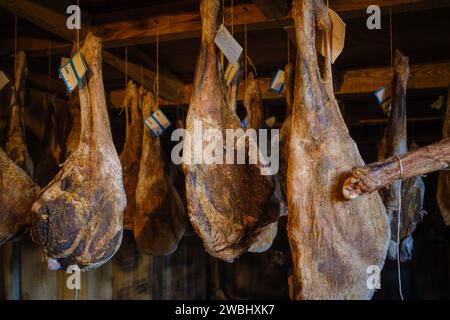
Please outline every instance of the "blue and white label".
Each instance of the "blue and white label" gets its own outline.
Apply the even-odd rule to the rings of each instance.
[[[160,135],[171,126],[171,123],[164,113],[159,109],[155,112],[156,113],[151,114],[145,121],[146,126],[150,129],[155,136],[156,138]]]
[[[389,114],[390,113],[391,103],[392,83],[391,81],[390,83],[375,91],[374,94],[376,97],[378,103],[382,108],[385,114]]]
[[[281,94],[283,92],[285,83],[285,72],[282,70],[278,70],[275,76],[272,80],[270,84],[270,90],[277,92],[279,94]]]
[[[77,87],[85,75],[87,71],[87,67],[86,66],[81,52],[78,52],[75,56],[59,69],[59,72],[69,92],[72,93]]]

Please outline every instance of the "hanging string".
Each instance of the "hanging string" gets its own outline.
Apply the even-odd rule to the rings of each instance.
[[[289,65],[290,62],[290,41],[289,34],[290,33],[286,32],[287,38],[287,61]]]
[[[125,88],[127,87],[128,81],[128,47],[125,47]]]
[[[77,48],[77,52],[81,51],[80,50],[80,29],[77,28],[76,34]],[[80,7],[79,4],[79,0],[77,0],[77,5],[78,9]]]
[[[401,268],[400,259],[400,233],[401,221],[402,199],[402,191],[401,193],[402,187],[403,169],[402,159],[397,154],[397,157],[399,161],[401,175],[400,177],[398,195],[398,200],[397,231],[397,236],[396,234],[397,240],[397,262],[398,278],[399,292],[401,300],[405,300],[404,299],[402,291]]]
[[[393,42],[393,35],[392,16],[392,1],[390,1],[389,10],[390,31],[390,53],[391,69],[392,75],[393,73],[394,67],[394,63]]]
[[[234,7],[233,0],[231,0],[231,33],[234,37]]]
[[[14,38],[14,68],[16,71],[17,67],[17,62],[18,44],[18,19],[16,14],[15,13],[15,17]]]
[[[155,81],[156,85],[156,103],[157,109],[159,106],[159,21],[157,20],[155,20],[156,24],[156,77]]]
[[[245,84],[247,90],[248,82],[248,70],[247,72],[248,66],[248,58],[247,60],[248,54],[248,45],[247,40],[248,42],[247,35],[247,24],[248,14],[248,10],[245,6],[244,9],[245,13],[244,30],[244,56],[245,54],[244,64]]]
[[[51,66],[52,60],[51,62],[52,50],[52,43],[51,40],[49,44],[48,57],[48,75],[50,79],[51,77],[51,70],[52,64]]]

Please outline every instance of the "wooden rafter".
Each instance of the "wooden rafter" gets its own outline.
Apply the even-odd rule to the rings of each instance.
[[[155,20],[159,20],[160,41],[169,41],[201,37],[201,23],[199,10],[187,12],[171,12],[154,16],[154,5],[146,8],[133,9],[117,12],[101,14],[94,17],[94,21],[101,21],[93,26],[94,31],[103,38],[105,48],[130,46],[156,42],[156,29]],[[335,0],[330,2],[330,7],[336,11],[343,17],[365,17],[367,7],[374,4],[382,7],[382,13],[387,14],[386,8],[392,3],[394,13],[445,7],[450,7],[450,2],[445,0]],[[285,27],[293,24],[290,14],[275,20],[269,20],[253,2],[243,5],[236,5],[233,10],[234,18],[234,32],[244,32],[244,25],[247,18],[248,30],[262,30]],[[45,54],[49,44],[35,43],[20,41],[23,45],[22,49],[28,52],[34,52],[38,54]],[[10,0],[0,0],[0,6],[10,11],[19,9],[18,4],[25,2],[36,2],[29,0],[14,1]],[[7,54],[11,51],[8,39],[0,39],[0,54]],[[70,52],[71,44],[55,43],[55,49],[62,51]],[[230,23],[231,8],[226,6],[225,13],[226,21]],[[56,16],[60,20],[66,13],[60,11]],[[41,25],[45,30],[55,30]],[[244,6],[248,10],[246,18]],[[11,6],[11,3],[19,3]]]
[[[340,74],[341,82],[336,94],[338,96],[358,94],[371,94],[375,91],[388,83],[392,78],[389,67],[381,67],[379,68],[365,68],[342,71]],[[450,83],[450,61],[444,62],[412,65],[410,68],[410,77],[408,83],[408,90],[432,89],[447,88]],[[267,77],[259,77],[258,79],[263,95],[264,100],[284,99],[284,96],[279,95],[269,90],[271,79]],[[192,84],[186,84],[184,90],[183,99],[177,99],[176,102],[181,105],[188,105],[193,89]],[[238,100],[242,102],[245,92],[245,82],[242,80],[239,87]],[[161,105],[173,105],[175,101],[162,101]],[[120,97],[122,95],[119,90],[114,96]]]
[[[69,0],[60,0],[51,3],[51,7],[39,4],[35,1],[27,0],[16,1],[10,0],[0,0],[0,7],[8,10],[13,13],[58,36],[64,40],[72,42],[77,39],[77,35],[75,31],[68,30],[66,26],[67,17],[66,12],[67,7],[72,4]],[[177,98],[183,90],[184,84],[170,72],[161,67],[161,89],[160,93],[162,97],[169,100],[173,100]],[[146,76],[141,76],[141,67],[130,62],[129,67],[130,77],[147,88],[152,89],[155,76],[153,71],[147,70],[143,71]],[[105,62],[117,70],[125,73],[125,64],[123,60],[104,50],[103,58]],[[81,14],[82,20],[82,30],[85,32],[91,27],[92,15],[83,9]],[[56,44],[52,42],[52,52],[56,51],[60,48],[60,44]],[[141,52],[140,57],[153,62],[151,58],[146,56],[146,54]],[[63,45],[72,48],[73,44],[65,44]],[[50,43],[46,42],[47,53]],[[83,31],[79,37],[83,38]],[[153,68],[157,65],[155,62]]]

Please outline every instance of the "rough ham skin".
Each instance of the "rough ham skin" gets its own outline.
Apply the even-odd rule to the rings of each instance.
[[[65,149],[65,160],[78,148],[81,128],[80,112],[79,95],[74,93],[69,97],[69,107],[71,122],[71,128],[69,134],[67,138]]]
[[[39,188],[31,179],[26,172],[20,168],[8,157],[4,151],[0,148],[0,245],[6,242],[25,229],[28,225],[30,221],[30,209],[39,192]]]
[[[393,260],[397,259],[397,234],[399,202],[401,197],[401,206],[400,237],[400,260],[403,262],[411,259],[412,255],[413,243],[412,234],[415,229],[417,224],[422,220],[423,216],[426,212],[422,209],[425,189],[422,177],[418,176],[406,180],[402,182],[398,181],[380,191],[391,225],[391,242],[389,250],[388,257]],[[401,54],[401,52],[397,50],[395,55],[392,99],[392,103],[389,122],[379,150],[379,160],[383,160],[392,156],[400,155],[408,152],[407,143],[406,91],[409,74],[409,59]],[[398,193],[401,186],[401,195]]]
[[[289,140],[291,128],[291,117],[293,98],[294,84],[295,76],[294,78],[295,69],[293,63],[288,63],[285,67],[285,86],[286,108],[286,118],[282,125],[280,132],[280,169],[279,176],[281,187],[283,197],[286,198],[287,190],[287,170],[289,154]]]
[[[24,85],[26,80],[27,66],[26,57],[24,51],[19,51],[16,56],[15,77],[15,84],[12,91],[11,102],[11,115],[5,149],[5,151],[11,159],[20,167],[27,172],[30,177],[33,177],[34,173],[34,166],[26,144],[25,132],[25,128],[22,117],[22,112],[24,105]]]
[[[34,179],[40,187],[45,187],[56,175],[61,170],[59,166],[62,152],[59,140],[58,131],[58,120],[56,116],[56,101],[55,103],[56,95],[54,94],[47,94],[45,110],[47,115],[46,118],[42,147],[44,151],[36,167]]]
[[[450,171],[440,171],[439,174],[437,190],[437,200],[439,208],[445,224],[450,227]],[[443,139],[450,138],[450,87],[449,89],[447,99],[447,104],[444,121],[442,132]]]
[[[220,5],[219,0],[202,0],[200,6],[202,21],[202,36],[200,54],[198,59],[193,93],[186,121],[188,136],[184,143],[183,156],[183,166],[186,176],[186,188],[189,217],[196,233],[202,238],[206,250],[213,256],[229,262],[234,260],[247,250],[264,226],[274,221],[266,216],[265,208],[274,190],[271,176],[262,176],[259,165],[240,164],[195,164],[191,161],[194,157],[191,142],[195,121],[200,122],[204,133],[209,129],[216,129],[221,131],[225,142],[225,129],[242,129],[241,122],[229,104],[224,83],[223,72],[219,65],[214,40],[218,26],[217,21]],[[202,150],[217,141],[215,137],[203,135]]]
[[[113,143],[105,99],[102,72],[101,53],[102,49],[101,40],[89,33],[81,50],[90,73],[81,81],[79,88],[81,115],[81,133],[79,146],[65,163],[61,171],[42,192],[32,208],[32,236],[34,241],[43,248],[51,268],[61,267],[66,268],[71,265],[78,265],[81,271],[99,267],[108,261],[118,249],[121,243],[123,230],[122,226],[123,214],[126,204],[126,197],[123,185],[121,165]]]
[[[126,136],[123,150],[119,157],[123,168],[123,177],[124,185],[127,196],[127,206],[124,213],[124,229],[133,230],[135,211],[136,213],[135,194],[138,178],[141,156],[143,128],[143,122],[141,112],[139,109],[139,93],[135,84],[130,80],[128,84],[125,96],[124,106],[126,109]],[[129,104],[131,107],[131,119],[129,119],[128,110]]]
[[[293,0],[293,16],[299,53],[297,65],[293,108],[292,115],[287,181],[288,189],[288,236],[290,241],[294,272],[293,291],[295,299],[370,299],[374,290],[367,288],[368,267],[374,265],[382,268],[385,260],[390,238],[389,224],[381,198],[377,193],[359,198],[354,201],[347,201],[342,197],[340,189],[343,179],[350,174],[353,167],[364,164],[356,145],[350,137],[333,92],[330,57],[328,52],[325,62],[324,77],[320,76],[315,47],[315,32],[316,26],[322,30],[330,30],[331,24],[326,7],[322,0]]]
[[[172,183],[166,175],[164,169],[164,164],[162,159],[160,139],[153,136],[150,129],[146,128],[142,140],[142,155],[138,181],[136,191],[136,214],[134,224],[134,236],[139,249],[148,254],[155,255],[168,255],[174,252],[185,232],[187,219],[184,207],[180,197]],[[158,109],[155,99],[152,93],[147,93],[144,97],[142,104],[142,113],[146,119],[147,117]]]
[[[258,80],[255,78],[253,73],[251,73],[248,78],[247,86],[244,99],[244,105],[247,115],[247,129],[254,129],[258,132],[259,129],[264,129],[265,125],[263,113],[262,95]],[[276,221],[262,228],[261,232],[255,239],[248,251],[254,253],[262,253],[268,250],[272,245],[278,230],[278,222]],[[279,188],[276,188],[275,192],[272,197],[266,208],[267,212],[277,220],[278,216],[285,214],[280,212],[282,205],[280,199]],[[274,183],[278,184],[278,176],[274,176]]]

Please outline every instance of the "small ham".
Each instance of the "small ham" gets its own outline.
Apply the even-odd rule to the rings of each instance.
[[[136,242],[140,250],[148,254],[155,255],[168,255],[173,253],[177,248],[179,243],[185,232],[187,220],[184,207],[180,197],[172,183],[165,173],[161,146],[160,137],[154,137],[150,130],[146,128],[143,135],[142,142],[142,154],[138,179],[136,190],[136,214],[134,224],[134,234]],[[158,109],[153,93],[147,93],[144,97],[142,104],[142,115],[147,118]]]
[[[450,171],[440,171],[439,174],[437,189],[437,200],[440,211],[445,224],[450,227]],[[445,139],[450,137],[450,87],[449,89],[447,99],[447,104],[442,131],[442,138]]]
[[[124,104],[126,115],[126,134],[124,147],[119,157],[123,168],[123,177],[125,189],[127,196],[127,206],[124,213],[124,229],[133,230],[135,211],[136,213],[136,205],[135,201],[139,170],[141,158],[142,143],[143,123],[141,112],[139,109],[139,92],[137,86],[130,79],[125,95]]]
[[[412,234],[418,224],[426,213],[423,209],[423,205],[425,189],[424,183],[421,177],[418,176],[401,182],[397,181],[380,191],[384,203],[391,223],[391,241],[388,253],[388,257],[392,260],[397,260],[398,242],[398,236],[400,239],[400,261],[403,262],[412,259],[413,240]],[[409,74],[409,59],[401,54],[397,49],[395,56],[394,67],[394,74],[392,92],[392,103],[389,121],[383,140],[380,147],[379,160],[383,160],[392,156],[396,156],[408,152],[407,141],[406,91]],[[398,226],[398,214],[400,201],[401,201],[400,228],[400,234],[397,234]],[[399,191],[401,187],[401,194]]]

